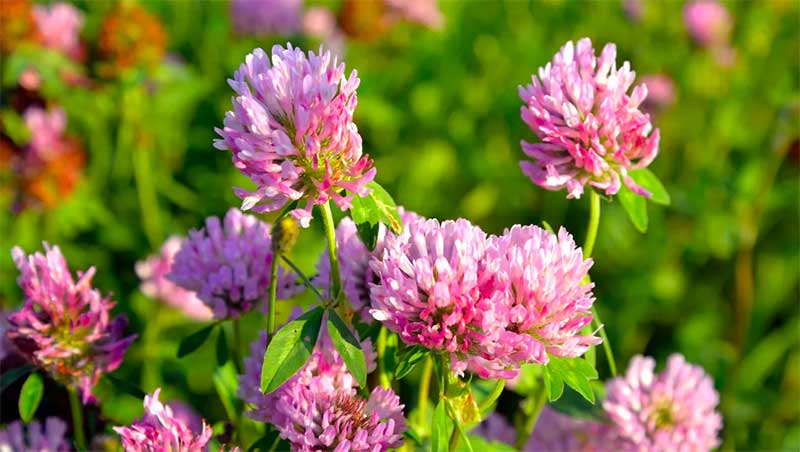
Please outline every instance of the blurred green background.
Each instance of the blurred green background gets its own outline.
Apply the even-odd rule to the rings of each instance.
[[[731,65],[721,65],[712,53],[693,44],[683,25],[681,2],[644,2],[640,19],[627,17],[622,3],[607,1],[440,2],[446,23],[437,31],[402,23],[369,40],[347,39],[343,53],[348,69],[357,69],[361,80],[356,118],[367,152],[376,160],[377,179],[404,207],[437,219],[465,217],[494,234],[516,223],[564,225],[582,242],[588,213],[588,199],[567,200],[565,192],[547,192],[531,183],[519,170],[520,140],[536,140],[520,118],[517,89],[567,41],[589,36],[597,49],[609,41],[618,44],[618,63],[628,59],[638,75],[662,73],[674,80],[675,102],[654,112],[654,124],[661,129],[660,153],[650,169],[661,178],[673,198],[671,207],[649,206],[650,226],[646,234],[636,232],[617,202],[604,202],[592,273],[598,309],[621,368],[635,354],[654,355],[661,364],[671,352],[679,352],[711,374],[722,397],[724,450],[800,450],[800,234],[798,193],[800,85],[800,4],[793,0],[725,3],[734,19],[731,43],[737,55]],[[253,38],[232,33],[226,2],[142,2],[164,24],[168,57],[149,67],[133,68],[115,77],[102,78],[92,52],[103,18],[114,3],[85,1],[75,3],[87,16],[81,36],[91,49],[84,74],[98,81],[82,88],[68,85],[43,69],[41,96],[67,111],[69,133],[81,141],[88,159],[79,185],[52,208],[32,207],[12,213],[15,187],[4,186],[0,219],[0,299],[7,310],[22,301],[9,251],[16,244],[30,252],[41,249],[41,240],[60,245],[73,270],[97,266],[96,286],[113,294],[139,336],[118,373],[147,391],[163,385],[167,396],[189,400],[212,420],[225,417],[213,388],[213,347],[206,345],[197,359],[176,360],[177,341],[200,326],[139,292],[133,263],[156,251],[168,234],[180,234],[239,203],[230,186],[252,186],[231,166],[229,153],[211,147],[233,93],[225,82],[252,49],[287,42],[315,50],[320,42],[304,36]],[[47,65],[36,52],[3,55],[3,133],[12,134],[11,99],[22,63]],[[141,412],[141,400],[109,393],[103,403],[103,413],[115,422],[125,422]],[[324,244],[315,226],[303,233],[293,258],[310,273]],[[254,340],[262,318],[249,316],[245,336]],[[600,377],[608,376],[602,353],[598,353]],[[336,12],[341,3],[324,3]]]

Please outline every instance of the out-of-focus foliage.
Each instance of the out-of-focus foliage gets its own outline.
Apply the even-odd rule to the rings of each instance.
[[[800,313],[798,309],[800,266],[798,203],[800,96],[800,10],[796,1],[732,2],[734,62],[722,66],[711,53],[693,45],[681,21],[682,6],[674,2],[644,2],[642,16],[632,21],[617,2],[548,1],[442,2],[446,25],[436,32],[401,24],[375,40],[346,42],[344,59],[361,77],[356,117],[366,150],[376,161],[377,179],[405,208],[439,219],[465,217],[495,234],[516,223],[563,225],[582,241],[589,201],[567,201],[564,192],[547,192],[533,185],[519,170],[520,139],[536,139],[519,118],[518,88],[567,41],[587,36],[598,46],[615,41],[620,60],[629,60],[640,75],[662,73],[675,81],[675,103],[654,113],[662,137],[659,156],[650,168],[663,181],[673,200],[669,208],[650,204],[648,233],[636,232],[618,202],[604,202],[592,276],[599,311],[621,368],[633,354],[645,353],[662,362],[671,351],[679,351],[714,377],[724,419],[723,449],[796,449],[800,447]],[[166,27],[166,54],[155,66],[112,67],[120,73],[111,77],[107,63],[90,66],[84,75],[99,81],[68,86],[56,67],[74,64],[35,48],[20,48],[3,61],[3,134],[24,141],[23,125],[12,109],[19,75],[29,64],[40,68],[42,97],[66,110],[68,134],[79,139],[86,153],[86,166],[76,190],[53,207],[14,210],[15,193],[3,186],[0,222],[0,299],[7,310],[21,301],[9,252],[13,244],[33,252],[43,239],[60,246],[75,270],[96,266],[95,286],[113,294],[139,335],[118,375],[149,392],[161,385],[167,394],[193,402],[213,423],[226,415],[214,389],[214,346],[205,345],[191,362],[174,357],[179,340],[200,327],[138,291],[134,263],[156,250],[167,236],[200,226],[205,215],[220,215],[239,202],[230,187],[250,185],[231,165],[229,154],[213,149],[214,127],[220,126],[232,92],[225,81],[251,49],[286,42],[313,49],[320,43],[305,37],[245,39],[231,32],[226,2],[144,2]],[[126,423],[141,412],[141,400],[108,390],[101,409],[110,422]],[[320,230],[303,230],[292,259],[310,273],[322,247]],[[78,2],[87,17],[82,40],[97,44],[111,2]],[[263,318],[255,315],[244,318],[245,341],[254,340]],[[608,377],[602,353],[598,353],[601,378]]]

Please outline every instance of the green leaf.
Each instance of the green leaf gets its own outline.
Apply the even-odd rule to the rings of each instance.
[[[143,390],[128,380],[117,377],[112,374],[104,374],[103,376],[114,389],[127,394],[139,400],[143,399],[146,394]]]
[[[268,425],[268,430],[266,434],[256,441],[248,448],[248,452],[265,451],[269,451],[278,439],[279,433],[276,429]]]
[[[543,377],[549,401],[552,402],[558,400],[564,392],[564,382],[560,375],[551,371],[550,367],[546,366],[544,368]]]
[[[551,355],[550,360],[546,367],[547,373],[551,380],[549,384],[553,387],[548,387],[548,391],[551,401],[558,399],[563,391],[563,383],[565,383],[575,390],[591,403],[595,404],[595,396],[589,380],[596,380],[598,376],[596,369],[590,365],[587,361],[581,358],[564,358],[556,357]],[[556,393],[558,397],[552,398]],[[560,389],[557,387],[560,383]],[[547,380],[545,382],[547,386]]]
[[[551,225],[546,221],[544,220],[542,220],[542,227],[549,232],[555,234],[555,232]]]
[[[649,198],[652,202],[663,205],[670,205],[671,199],[669,194],[658,177],[645,167],[641,169],[631,170],[627,173],[636,183],[651,193],[651,197]]]
[[[631,191],[623,185],[617,194],[617,197],[628,215],[629,218],[637,230],[642,233],[646,232],[648,224],[648,219],[646,207],[646,198]]]
[[[217,322],[212,324],[186,337],[180,342],[177,353],[177,358],[182,358],[192,353],[205,343],[213,329],[217,326]]]
[[[219,331],[216,346],[216,353],[217,363],[219,367],[223,366],[227,362],[229,358],[229,350],[226,337],[225,330],[224,328],[220,328]]]
[[[433,413],[431,443],[432,441],[432,452],[443,452],[447,451],[449,440],[449,420],[447,416],[445,403],[445,399],[440,399]]]
[[[214,386],[219,396],[223,406],[229,419],[237,419],[241,411],[237,397],[238,383],[238,378],[236,369],[233,362],[231,360],[223,366],[216,368],[212,378]]]
[[[42,399],[44,388],[44,384],[42,378],[38,373],[34,372],[27,379],[23,385],[19,398],[18,404],[19,408],[19,413],[22,420],[27,423],[32,419]]]
[[[600,419],[603,415],[602,407],[596,404],[592,405],[589,401],[572,389],[567,388],[560,399],[550,404],[550,407],[573,418],[596,420]],[[594,380],[589,383],[597,399],[601,400],[605,398],[605,391],[602,383],[598,380]]]
[[[427,356],[427,349],[420,346],[415,346],[411,347],[406,347],[399,352],[397,358],[398,361],[395,370],[395,377],[398,381],[408,375],[415,367],[419,363]]]
[[[366,388],[366,378],[367,374],[365,357],[360,343],[342,319],[332,310],[328,310],[328,317],[327,321],[328,333],[336,350],[337,350],[345,363],[345,365],[361,388]]]
[[[269,393],[274,391],[290,378],[307,362],[316,343],[322,323],[323,311],[319,306],[287,324],[277,332],[268,345],[262,366],[261,387],[262,392]]]
[[[24,365],[19,367],[14,368],[0,375],[0,393],[20,378],[27,374],[34,369],[34,365]]]
[[[27,127],[22,117],[16,112],[10,109],[3,109],[0,113],[0,122],[9,138],[18,146],[22,146],[26,144],[30,141],[30,131]]]
[[[365,222],[357,224],[357,232],[361,241],[370,251],[374,250],[376,246],[380,228],[378,223],[373,225]]]
[[[403,227],[401,219],[394,201],[389,193],[374,181],[365,186],[373,191],[365,197],[354,196],[350,213],[353,221],[357,224],[367,223],[376,227],[378,223],[384,223],[393,231],[398,234],[402,232]]]

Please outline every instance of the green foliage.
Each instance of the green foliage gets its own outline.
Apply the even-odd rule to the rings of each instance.
[[[36,372],[32,372],[28,377],[22,387],[18,401],[19,415],[26,424],[32,419],[42,399],[44,391],[44,385],[42,377]]]
[[[178,358],[182,358],[194,352],[204,344],[214,329],[217,325],[217,323],[212,324],[207,326],[184,338],[181,342],[178,348],[177,355]]]
[[[588,401],[593,404],[595,403],[595,397],[591,385],[591,380],[595,380],[599,377],[595,368],[585,360],[580,358],[563,358],[550,355],[548,364],[544,368],[543,377],[549,400],[554,401],[560,398],[564,390],[565,383],[576,391]]]
[[[317,341],[322,322],[324,312],[322,308],[317,307],[285,325],[277,331],[269,343],[265,354],[261,378],[261,390],[266,393],[271,393],[297,372],[308,360]]]
[[[327,310],[327,321],[328,333],[334,346],[345,363],[347,368],[361,388],[366,388],[366,380],[367,374],[365,357],[359,341],[340,317],[332,310]]]
[[[648,223],[649,222],[647,212],[646,198],[631,191],[630,189],[623,185],[617,194],[616,197],[625,210],[631,222],[639,232],[644,233],[647,231]]]
[[[372,190],[367,196],[362,197],[354,196],[352,206],[349,212],[358,229],[359,236],[370,249],[374,249],[378,233],[378,225],[383,223],[396,233],[402,232],[403,225],[394,201],[390,194],[375,181],[368,183],[366,187]]]

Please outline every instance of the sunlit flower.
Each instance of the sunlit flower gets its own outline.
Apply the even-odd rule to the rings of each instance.
[[[300,28],[303,0],[230,0],[230,14],[234,30],[241,35],[263,36],[268,35],[287,35],[297,32]]]
[[[355,223],[349,218],[344,217],[337,227],[336,234],[337,250],[342,289],[354,312],[359,313],[359,320],[364,323],[371,323],[375,321],[370,312],[370,295],[369,283],[378,283],[378,278],[370,267],[369,263],[372,258],[379,258],[383,252],[385,236],[392,233],[384,225],[380,226],[374,249],[370,251],[360,239]],[[329,256],[326,249],[321,255],[317,263],[317,275],[313,281],[316,286],[321,288],[324,295],[328,295],[328,290],[330,282],[330,265]],[[399,212],[404,226],[414,221],[420,221],[421,217],[412,212],[408,212],[400,208]]]
[[[635,450],[662,451],[680,451],[711,450],[719,445],[719,433],[722,426],[722,418],[716,410],[720,397],[714,388],[712,379],[699,367],[687,363],[682,355],[674,354],[668,360],[666,368],[660,373],[654,373],[655,362],[652,358],[638,356],[633,358],[624,377],[618,377],[606,383],[607,397],[603,404],[604,411],[613,422],[613,428],[622,446]]]
[[[84,21],[82,12],[68,3],[58,2],[48,6],[38,5],[33,7],[33,14],[37,27],[40,41],[46,47],[52,49],[77,60],[81,59],[84,53],[81,46],[79,33]]]
[[[120,2],[108,11],[101,24],[98,39],[100,53],[104,60],[100,70],[107,76],[116,76],[128,68],[139,66],[150,67],[155,65],[161,61],[165,53],[167,36],[160,21],[140,5],[130,2]]]
[[[166,278],[187,290],[193,291],[214,312],[214,317],[219,319],[236,318],[249,311],[259,302],[267,302],[270,279],[270,268],[274,256],[271,249],[270,226],[253,216],[243,214],[237,209],[231,208],[222,222],[218,217],[207,217],[205,228],[190,231],[189,236],[175,256],[171,272]],[[293,276],[279,268],[278,279],[278,298],[286,299],[302,291],[303,286],[297,284]]]
[[[592,294],[593,283],[584,281],[592,264],[591,258],[584,260],[581,249],[577,247],[571,235],[562,227],[557,235],[536,226],[516,226],[508,230],[500,237],[493,237],[489,255],[495,254],[499,264],[496,286],[503,292],[501,312],[506,314],[504,330],[498,340],[498,355],[506,354],[505,347],[511,354],[505,358],[516,368],[523,362],[545,364],[549,361],[548,354],[563,357],[574,357],[582,355],[590,346],[601,343],[600,339],[592,335],[582,335],[581,330],[592,321],[590,309],[594,301]]]
[[[570,417],[545,406],[539,414],[536,425],[528,441],[523,448],[523,452],[599,452],[620,450],[609,433],[609,427],[598,422]]]
[[[26,451],[33,452],[69,452],[70,447],[66,439],[67,426],[60,418],[49,417],[42,423],[37,420],[33,420],[26,426],[20,421],[12,422],[0,431],[0,451],[9,452],[15,451],[22,452]]]
[[[305,227],[309,226],[313,206],[332,200],[342,209],[349,209],[353,195],[365,196],[370,190],[365,185],[374,179],[375,171],[368,156],[362,154],[361,137],[353,120],[353,113],[357,102],[356,91],[359,81],[354,70],[348,78],[344,76],[345,68],[330,52],[305,53],[289,44],[286,48],[274,46],[271,57],[259,48],[250,53],[229,83],[237,95],[232,99],[233,109],[226,114],[223,129],[215,129],[222,138],[215,141],[215,148],[231,151],[234,165],[257,185],[255,192],[237,188],[235,192],[243,199],[242,209],[263,212],[279,210],[293,200],[303,201],[303,206],[290,212]]]
[[[186,290],[166,278],[171,271],[175,256],[186,238],[176,236],[172,236],[165,241],[160,250],[160,254],[150,256],[146,260],[137,262],[135,268],[137,275],[141,280],[140,289],[146,296],[163,301],[188,315],[189,317],[199,320],[210,320],[213,316],[211,309],[191,291]]]
[[[141,419],[134,422],[130,427],[113,427],[114,431],[118,433],[122,439],[123,446],[126,451],[161,452],[191,452],[204,450],[213,433],[211,427],[203,422],[200,433],[191,430],[187,423],[175,416],[171,408],[158,400],[160,389],[156,389],[152,395],[146,395],[144,399],[145,412]]]
[[[80,390],[84,404],[94,401],[92,390],[102,374],[115,370],[121,363],[125,352],[136,336],[122,337],[128,322],[123,315],[110,319],[110,312],[114,305],[109,296],[103,298],[99,291],[90,285],[95,271],[94,266],[85,272],[78,272],[78,282],[74,281],[58,246],[51,248],[45,243],[45,256],[38,252],[28,257],[19,247],[12,248],[12,257],[21,274],[17,280],[25,298],[24,307],[7,317],[10,325],[7,334],[21,352],[34,363],[48,372],[56,380]]]
[[[269,395],[260,392],[261,370],[267,343],[265,332],[251,346],[251,356],[245,359],[245,374],[240,377],[239,397],[255,407],[246,414],[256,420],[271,423],[276,426],[282,437],[290,442],[293,450],[304,451],[320,450],[353,451],[382,451],[400,446],[406,426],[399,398],[391,389],[374,388],[368,398],[363,398],[356,390],[357,384],[334,348],[324,327],[316,346],[307,364],[283,385]],[[365,351],[368,372],[375,368],[375,357],[370,340],[361,343]]]
[[[617,194],[623,182],[630,190],[649,197],[648,192],[636,184],[628,174],[628,170],[647,167],[658,153],[659,131],[653,128],[648,115],[641,112],[639,108],[647,95],[647,88],[640,84],[628,95],[628,91],[634,81],[635,75],[627,61],[617,69],[615,44],[607,44],[598,58],[590,40],[584,37],[575,45],[570,41],[557,53],[553,60],[532,77],[532,84],[519,88],[519,94],[525,104],[521,109],[522,118],[540,139],[541,143],[522,142],[523,151],[534,161],[520,161],[521,170],[535,183],[548,190],[567,189],[568,198],[579,198],[588,184],[610,195]]]
[[[732,18],[725,6],[715,0],[693,0],[685,5],[683,13],[684,23],[688,32],[698,45],[704,47],[711,47],[724,46],[728,44],[733,26]]]

